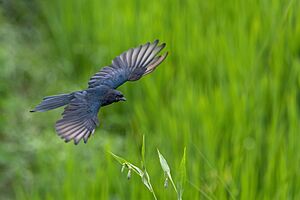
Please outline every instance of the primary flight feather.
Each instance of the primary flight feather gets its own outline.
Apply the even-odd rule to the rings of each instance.
[[[130,49],[113,59],[112,64],[103,68],[89,79],[88,88],[85,90],[73,92],[69,94],[63,94],[45,97],[41,103],[34,108],[31,112],[42,112],[54,109],[66,105],[62,114],[62,119],[58,120],[55,127],[58,135],[67,142],[74,140],[75,145],[79,143],[82,138],[86,144],[88,139],[94,132],[96,127],[99,125],[98,114],[100,108],[115,102],[126,100],[122,93],[115,89],[127,81],[135,81],[155,70],[158,65],[167,57],[167,53],[160,55],[157,54],[165,47],[165,43],[158,45],[159,41],[157,40],[152,43],[147,43],[138,47]]]

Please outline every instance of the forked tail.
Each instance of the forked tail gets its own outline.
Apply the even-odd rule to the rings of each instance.
[[[59,107],[69,104],[70,102],[74,97],[74,93],[69,93],[71,94],[61,94],[52,96],[44,97],[42,102],[38,105],[32,110],[29,112],[42,112],[58,108]]]

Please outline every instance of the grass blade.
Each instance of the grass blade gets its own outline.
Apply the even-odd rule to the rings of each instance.
[[[157,148],[157,150],[161,166],[164,172],[166,179],[166,183],[168,179],[169,180],[170,180],[175,191],[177,195],[178,196],[179,196],[178,193],[176,186],[174,183],[173,179],[172,178],[170,168],[166,160],[163,156]]]
[[[186,180],[186,148],[185,146],[182,158],[179,169],[179,174],[180,172],[179,178],[179,182],[178,186],[179,190],[179,199],[181,200],[182,198],[183,193]]]

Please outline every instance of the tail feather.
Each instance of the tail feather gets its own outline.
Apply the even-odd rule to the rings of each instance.
[[[32,110],[29,112],[44,112],[50,110],[55,109],[62,106],[69,104],[73,97],[73,93],[69,94],[61,94],[52,96],[44,97],[42,102],[38,105]]]

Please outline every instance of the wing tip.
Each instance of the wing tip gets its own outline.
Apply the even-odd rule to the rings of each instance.
[[[165,57],[164,60],[169,54],[168,50],[166,53],[161,56]]]
[[[165,60],[168,55],[168,52],[167,52],[162,55],[158,56],[156,61],[148,66],[147,69],[143,75],[144,76],[152,72]]]
[[[156,47],[158,45],[160,40],[159,39],[155,39],[152,44],[154,44]],[[162,50],[166,45],[166,43],[165,42],[161,44],[157,47],[160,47]]]
[[[159,43],[159,39],[156,39],[152,42],[155,43]]]
[[[141,46],[144,47],[146,46],[148,48],[149,47],[151,43],[149,42],[148,42],[143,45]]]

